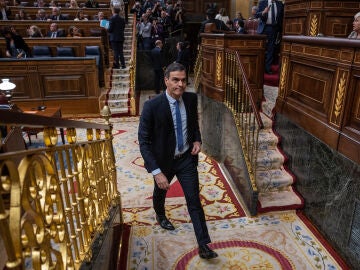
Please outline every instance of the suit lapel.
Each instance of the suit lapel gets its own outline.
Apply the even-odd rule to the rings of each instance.
[[[163,108],[165,120],[169,123],[168,124],[172,126],[174,130],[174,124],[171,111],[169,102],[166,96],[166,92],[163,92],[161,98],[161,105]]]

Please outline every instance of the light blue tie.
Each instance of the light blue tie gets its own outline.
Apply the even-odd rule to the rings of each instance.
[[[182,151],[184,146],[183,143],[183,142],[182,123],[180,110],[179,107],[179,103],[181,103],[177,100],[175,103],[176,121],[177,143],[179,153],[180,152]]]

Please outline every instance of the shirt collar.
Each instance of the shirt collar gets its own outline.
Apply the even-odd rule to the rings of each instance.
[[[175,99],[169,95],[167,91],[165,91],[166,95],[167,98],[170,104],[175,104],[176,100],[177,99]],[[180,97],[179,101],[181,104],[182,100],[182,97]]]

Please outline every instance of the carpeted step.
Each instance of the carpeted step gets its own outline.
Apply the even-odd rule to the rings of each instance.
[[[283,166],[285,159],[283,155],[277,150],[279,149],[271,149],[263,151],[258,151],[257,158],[256,167],[257,165],[257,170],[269,170],[281,168]]]
[[[291,185],[287,189],[280,191],[273,192],[259,193],[258,200],[259,204],[258,211],[259,213],[263,212],[279,210],[283,210],[298,209],[303,206],[303,202],[302,198],[298,196],[298,195]]]
[[[108,98],[115,101],[118,100],[126,100],[128,99],[129,91],[128,89],[111,89],[111,90],[108,94]]]
[[[293,184],[294,180],[292,175],[287,172],[284,168],[285,167],[282,167],[278,169],[268,170],[258,170],[256,173],[256,184],[259,191],[260,192],[265,193],[263,192],[268,192],[279,191]]]
[[[258,148],[261,151],[269,150],[270,149],[274,149],[277,147],[279,140],[277,136],[273,133],[271,129],[262,129],[261,131],[260,129],[258,143],[259,143]]]

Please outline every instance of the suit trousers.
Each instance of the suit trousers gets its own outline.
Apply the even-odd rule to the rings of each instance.
[[[264,28],[263,33],[261,34],[265,34],[267,37],[266,49],[265,62],[265,71],[271,71],[271,66],[273,63],[274,58],[275,44],[276,38],[278,31],[278,27],[270,25],[266,25]]]
[[[169,184],[175,175],[176,175],[180,183],[184,193],[189,213],[192,221],[195,234],[199,245],[207,244],[211,242],[206,223],[205,216],[200,200],[199,180],[197,168],[197,165],[194,161],[193,157],[188,150],[181,158],[174,160],[173,170],[165,174],[169,182]],[[159,188],[155,182],[153,197],[153,204],[156,214],[161,217],[165,217],[165,200],[167,191]]]
[[[112,41],[111,43],[112,51],[113,49],[114,60],[113,62],[114,66],[119,66],[119,60],[120,62],[122,67],[125,67],[125,61],[123,51],[123,41],[119,41],[115,42],[116,41]]]

